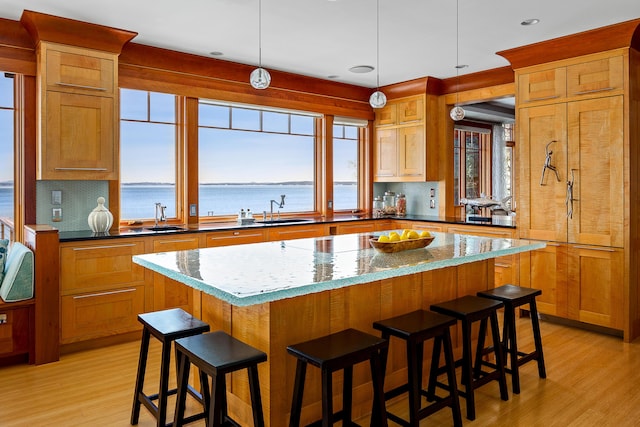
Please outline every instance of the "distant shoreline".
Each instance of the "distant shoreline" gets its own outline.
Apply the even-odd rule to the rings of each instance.
[[[300,185],[311,185],[315,184],[311,181],[290,181],[286,182],[252,182],[238,183],[234,182],[216,183],[201,183],[198,185],[207,186],[211,186],[215,185],[222,186],[241,186],[262,185],[277,186]],[[168,183],[148,182],[136,182],[134,183],[122,183],[121,186],[174,186],[175,184]],[[336,185],[353,185],[358,184],[354,181],[352,182],[335,182]]]

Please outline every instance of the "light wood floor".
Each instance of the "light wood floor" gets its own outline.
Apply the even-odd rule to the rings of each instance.
[[[576,426],[640,426],[640,340],[627,345],[619,338],[542,321],[542,331],[548,379],[538,379],[536,364],[525,365],[521,370],[521,395],[512,395],[509,376],[510,399],[506,402],[500,400],[497,384],[489,384],[476,391],[477,419],[472,422],[464,418],[465,404],[461,399],[464,426]],[[133,342],[100,349],[66,355],[58,362],[40,366],[23,365],[0,368],[0,427],[20,426],[36,427],[45,426],[128,426],[139,347],[139,343]],[[421,426],[446,426],[452,424],[450,411],[446,409],[422,421]],[[528,318],[520,319],[519,334],[520,343],[525,350],[531,345]],[[158,358],[153,356],[149,362],[147,384],[157,385]],[[139,426],[144,427],[155,425],[152,416],[142,407]],[[393,408],[401,413],[405,410],[403,401]],[[159,345],[153,345],[152,352],[159,353]],[[205,422],[195,422],[192,426],[202,426]],[[367,426],[369,420],[361,420]]]

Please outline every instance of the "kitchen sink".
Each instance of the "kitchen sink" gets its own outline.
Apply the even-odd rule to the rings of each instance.
[[[184,230],[184,228],[180,226],[156,226],[152,227],[146,227],[145,229],[152,231],[171,231]]]
[[[280,224],[293,223],[308,222],[312,221],[311,219],[297,218],[287,218],[285,219],[278,219],[270,220],[256,221],[257,224]]]

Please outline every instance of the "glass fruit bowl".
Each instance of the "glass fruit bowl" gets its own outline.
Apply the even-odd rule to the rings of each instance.
[[[436,238],[433,236],[420,238],[403,240],[392,242],[379,242],[377,238],[371,238],[370,241],[371,246],[380,252],[387,253],[392,253],[423,248],[429,245]]]

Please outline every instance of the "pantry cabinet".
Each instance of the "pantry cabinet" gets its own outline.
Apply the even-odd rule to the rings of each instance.
[[[547,248],[520,255],[520,285],[543,289],[539,302],[540,312],[624,331],[627,339],[631,336],[630,318],[624,319],[624,292],[631,284],[623,272],[629,268],[629,247],[625,248],[629,231],[625,226],[631,218],[628,203],[637,190],[636,185],[630,181],[630,128],[625,120],[626,108],[625,81],[630,59],[628,50],[618,49],[609,52],[516,70],[517,89],[518,173],[518,217],[519,237],[547,241]]]

